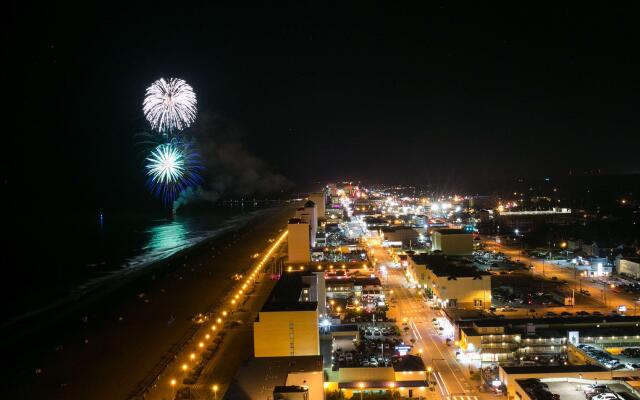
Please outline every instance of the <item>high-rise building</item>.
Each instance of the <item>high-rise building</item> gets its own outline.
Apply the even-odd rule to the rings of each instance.
[[[309,200],[313,202],[316,207],[317,219],[323,220],[327,217],[325,216],[326,206],[326,194],[323,190],[322,192],[317,192],[309,194]]]
[[[310,231],[311,231],[309,223],[303,221],[299,218],[292,218],[288,224],[288,236],[287,240],[288,248],[288,263],[307,263],[311,261],[310,240]]]
[[[317,231],[317,210],[316,206],[314,202],[309,200],[300,208],[296,211],[295,218],[296,218],[308,224],[310,228],[309,237],[311,247],[315,247],[315,242]]]
[[[320,355],[319,347],[318,306],[316,289],[312,288],[311,281],[304,276],[315,277],[304,272],[290,272],[282,275],[258,316],[258,320],[254,324],[254,349],[255,357],[309,356]]]

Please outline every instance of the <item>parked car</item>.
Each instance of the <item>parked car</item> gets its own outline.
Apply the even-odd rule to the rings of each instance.
[[[561,313],[560,316],[565,318],[570,317],[571,317],[574,315],[570,312],[565,311]]]
[[[589,316],[590,314],[589,312],[583,311],[578,311],[576,314],[576,316]]]
[[[592,397],[592,400],[617,400],[618,398],[618,396],[616,394],[612,393],[603,393]]]

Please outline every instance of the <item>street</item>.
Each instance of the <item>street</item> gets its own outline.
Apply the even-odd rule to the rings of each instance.
[[[435,390],[428,392],[427,397],[455,400],[476,400],[483,395],[476,390],[476,385],[470,379],[469,370],[456,361],[454,347],[447,345],[445,334],[440,332],[433,323],[434,318],[442,317],[439,312],[432,310],[427,304],[422,296],[413,289],[407,287],[405,278],[400,270],[392,268],[392,260],[386,250],[378,246],[371,246],[370,250],[377,261],[377,267],[385,266],[386,275],[381,277],[383,281],[387,282],[387,293],[396,302],[390,302],[389,318],[395,318],[403,334],[405,343],[410,343],[414,340],[412,354],[421,355],[426,366],[431,368],[430,381],[436,383]]]

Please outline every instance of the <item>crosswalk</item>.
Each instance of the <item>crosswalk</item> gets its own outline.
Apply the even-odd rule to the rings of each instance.
[[[446,400],[478,400],[478,396],[459,395],[453,395],[449,396],[446,396]]]

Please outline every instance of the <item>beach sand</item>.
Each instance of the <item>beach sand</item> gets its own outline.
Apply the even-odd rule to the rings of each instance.
[[[12,342],[10,348],[5,347],[3,360],[8,398],[32,399],[125,399],[174,346],[184,340],[193,327],[192,317],[199,312],[205,312],[215,307],[236,282],[230,276],[248,270],[252,263],[251,255],[265,250],[269,244],[266,240],[276,237],[280,229],[285,229],[287,219],[293,214],[293,205],[268,210],[247,224],[220,237],[206,241],[157,265],[118,288],[106,293],[86,306],[77,305],[56,323]]]

